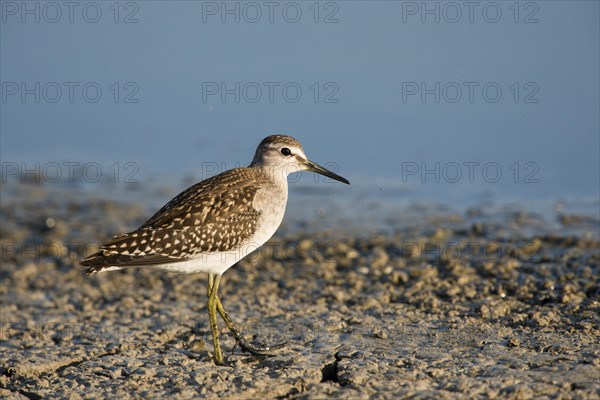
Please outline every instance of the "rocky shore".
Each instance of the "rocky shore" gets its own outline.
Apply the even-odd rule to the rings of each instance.
[[[545,398],[600,398],[600,247],[597,217],[559,214],[553,221],[523,211],[487,216],[485,209],[461,213],[447,212],[388,227],[385,232],[316,231],[284,229],[262,248],[223,275],[220,297],[232,317],[256,343],[289,342],[272,357],[257,358],[241,352],[222,323],[222,345],[230,366],[215,366],[211,360],[212,345],[206,309],[206,275],[177,275],[143,268],[85,277],[76,263],[113,234],[134,229],[150,215],[142,206],[101,198],[50,195],[44,185],[20,184],[18,189],[3,192],[0,214],[2,256],[0,274],[0,397],[17,399],[66,398],[295,398],[491,398],[534,399]]]

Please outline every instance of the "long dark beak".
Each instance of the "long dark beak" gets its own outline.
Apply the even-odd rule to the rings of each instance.
[[[336,180],[344,183],[350,185],[350,182],[346,179],[321,166],[309,160],[305,160],[303,164],[305,165],[307,170],[313,172],[317,173]]]

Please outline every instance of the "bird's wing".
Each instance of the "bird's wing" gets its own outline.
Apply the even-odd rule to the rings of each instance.
[[[167,264],[189,260],[198,257],[201,253],[224,252],[236,248],[255,232],[261,211],[256,210],[253,205],[254,198],[259,190],[259,186],[251,183],[252,179],[241,182],[232,180],[229,171],[218,176],[219,180],[213,178],[199,183],[187,189],[168,203],[136,231],[117,236],[100,246],[100,251],[82,260],[81,265],[91,267],[86,271],[97,272],[103,268],[114,267]]]

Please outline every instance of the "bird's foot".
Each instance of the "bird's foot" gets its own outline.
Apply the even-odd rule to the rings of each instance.
[[[242,350],[247,352],[255,356],[273,356],[272,352],[276,350],[280,349],[286,346],[288,342],[284,342],[270,346],[260,347],[250,343],[247,339],[242,336],[236,336],[236,342],[232,350],[233,351],[238,344]]]

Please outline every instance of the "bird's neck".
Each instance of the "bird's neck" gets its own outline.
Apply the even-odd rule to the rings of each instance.
[[[249,167],[258,169],[259,171],[278,187],[287,192],[288,188],[288,182],[287,177],[289,173],[294,171],[288,171],[285,165],[267,164],[254,164]]]

